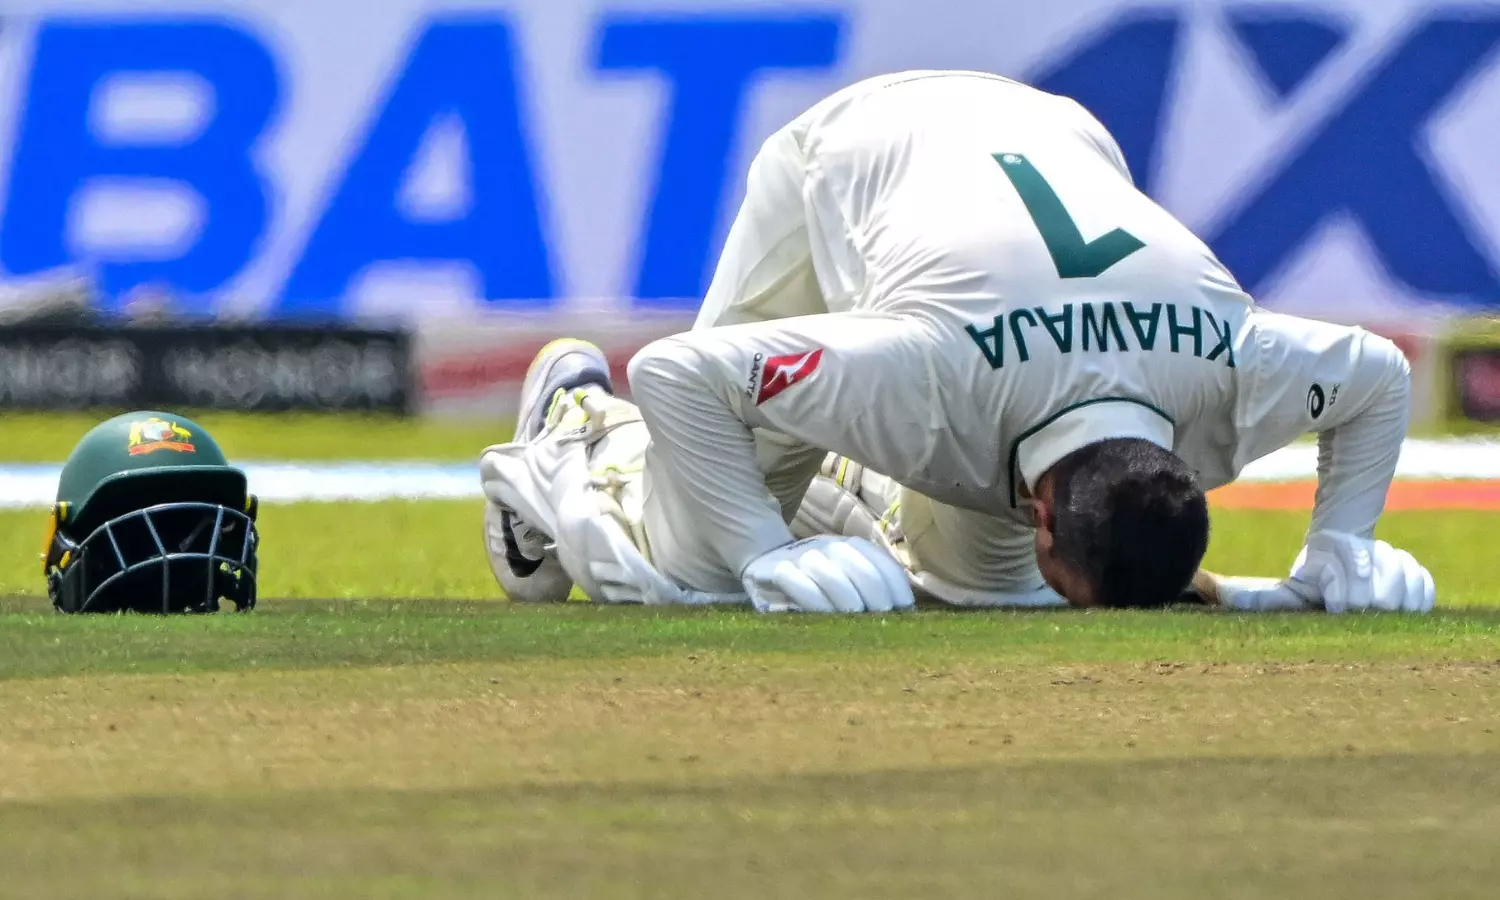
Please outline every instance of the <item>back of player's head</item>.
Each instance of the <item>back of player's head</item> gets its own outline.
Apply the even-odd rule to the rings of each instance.
[[[1048,473],[1052,481],[1052,555],[1088,586],[1094,606],[1137,608],[1161,607],[1174,602],[1191,581],[1208,546],[1209,520],[1206,498],[1193,471],[1174,453],[1142,439],[1111,439],[1087,445],[1062,458]]]

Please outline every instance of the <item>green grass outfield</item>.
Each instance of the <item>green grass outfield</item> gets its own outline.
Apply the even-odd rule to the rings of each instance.
[[[510,439],[515,424],[507,420],[495,422],[398,417],[389,415],[333,415],[290,413],[236,413],[183,411],[215,437],[232,463],[250,460],[299,461],[431,460],[444,462],[477,459],[484,446]],[[0,432],[5,438],[0,460],[7,463],[60,463],[80,438],[109,414],[105,413],[30,413],[6,411]]]
[[[253,615],[188,618],[55,616],[40,595],[41,511],[0,511],[0,895],[33,898],[785,898],[1390,898],[1494,898],[1500,874],[1500,559],[1494,550],[1500,515],[1480,512],[1397,512],[1382,520],[1381,536],[1412,551],[1434,571],[1442,610],[1430,617],[1071,612],[914,614],[879,617],[763,617],[742,611],[511,605],[500,600],[483,558],[475,501],[268,505],[263,511],[263,604]],[[472,459],[494,428],[389,421],[202,416],[234,459]],[[1216,510],[1209,565],[1224,572],[1278,575],[1296,552],[1307,514]],[[16,461],[58,461],[91,417],[8,417],[3,429]]]
[[[404,418],[385,415],[339,415],[268,413],[185,412],[216,437],[232,461],[259,460],[412,460],[457,461],[477,458],[482,447],[510,439],[515,424],[509,420],[481,421]],[[108,414],[5,412],[3,426],[5,441],[0,460],[9,463],[60,462],[85,432]],[[1500,427],[1470,423],[1423,430],[1423,437],[1455,434],[1500,436]]]
[[[477,600],[500,599],[482,550],[480,500],[438,500],[268,505],[261,510],[261,589],[269,604],[278,598],[315,599],[418,599]],[[1413,552],[1434,573],[1443,607],[1499,605],[1500,556],[1494,550],[1500,514],[1483,511],[1388,512],[1377,535]],[[1282,575],[1296,553],[1307,519],[1306,513],[1215,509],[1207,568],[1235,574]],[[41,592],[40,554],[46,514],[42,509],[0,510],[0,597]]]

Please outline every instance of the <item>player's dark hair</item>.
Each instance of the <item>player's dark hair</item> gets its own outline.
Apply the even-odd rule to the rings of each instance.
[[[1127,608],[1161,607],[1176,601],[1192,579],[1207,548],[1210,528],[1206,497],[1194,473],[1179,456],[1145,440],[1121,438],[1091,443],[1065,456],[1050,471],[1054,494],[1053,551],[1060,560],[1089,581],[1096,605]]]

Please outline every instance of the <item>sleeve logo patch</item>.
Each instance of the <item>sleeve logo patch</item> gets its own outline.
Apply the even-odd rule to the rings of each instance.
[[[823,348],[766,358],[759,368],[759,385],[754,397],[756,405],[762,405],[785,390],[812,375],[819,367],[823,354]]]
[[[1325,409],[1325,393],[1322,385],[1314,383],[1310,388],[1307,397],[1307,407],[1310,418],[1316,420],[1320,418]]]

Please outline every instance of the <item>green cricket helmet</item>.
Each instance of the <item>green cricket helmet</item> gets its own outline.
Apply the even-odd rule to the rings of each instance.
[[[220,447],[204,429],[184,417],[164,412],[140,411],[109,419],[86,434],[64,463],[44,549],[44,571],[52,603],[60,612],[215,612],[225,600],[240,612],[253,608],[256,600],[257,549],[256,500],[247,490],[245,473],[229,465]]]

